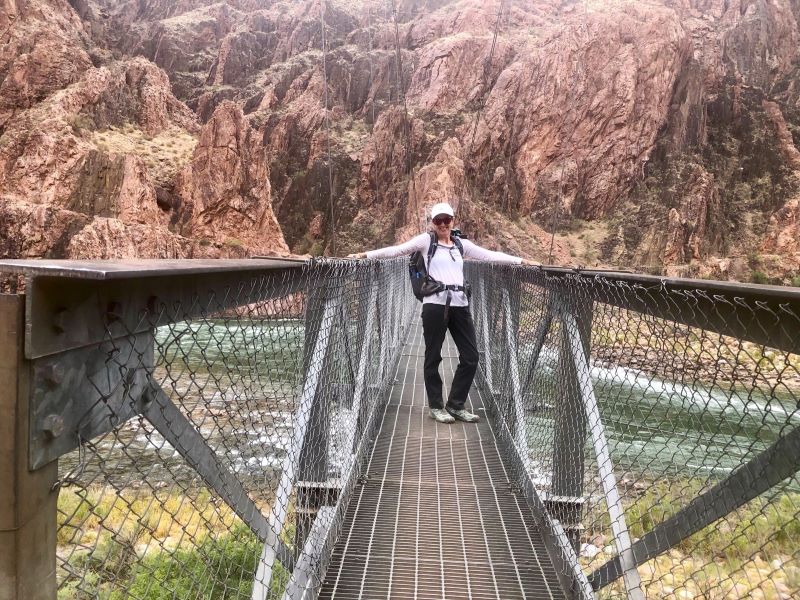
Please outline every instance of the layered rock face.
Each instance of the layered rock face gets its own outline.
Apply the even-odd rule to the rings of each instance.
[[[78,15],[68,3],[32,2],[15,4],[5,13],[6,37],[17,52],[5,63],[0,108],[0,255],[9,257],[102,258],[156,257],[161,258],[230,256],[289,253],[272,211],[266,150],[237,107],[220,106],[214,118],[202,126],[193,112],[173,95],[167,73],[143,57],[123,57],[117,59],[91,42]]]
[[[456,204],[461,227],[481,243],[543,260],[657,269],[676,274],[747,278],[759,270],[777,281],[791,281],[800,267],[797,211],[800,153],[800,4],[795,0],[663,0],[649,3],[551,0],[399,0],[394,3],[338,0],[82,0],[7,2],[0,23],[10,43],[0,56],[0,185],[4,206],[0,220],[30,223],[23,240],[0,234],[5,255],[238,255],[282,252],[339,254],[404,239],[425,226],[426,207],[443,199]]]
[[[191,161],[180,173],[177,181],[176,192],[182,203],[181,210],[184,219],[180,229],[188,236],[210,239],[223,237],[227,244],[246,248],[256,253],[269,253],[275,250],[288,252],[279,225],[268,201],[271,193],[266,149],[255,131],[245,122],[240,107],[230,102],[223,102],[216,110],[201,132],[198,144]]]

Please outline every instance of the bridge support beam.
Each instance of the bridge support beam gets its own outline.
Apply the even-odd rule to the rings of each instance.
[[[488,300],[487,296],[488,290],[483,278],[478,279],[478,292],[477,299],[479,306],[479,318],[480,338],[482,341],[482,345],[479,350],[482,361],[483,368],[482,370],[489,393],[493,396],[495,392],[492,365],[491,341],[489,327],[489,317],[487,309]]]
[[[519,316],[518,288],[509,292],[507,288],[503,288],[502,294],[505,325],[504,329],[506,346],[508,375],[510,387],[510,395],[508,406],[510,420],[516,443],[521,452],[526,452],[522,459],[525,465],[529,464],[527,429],[524,401],[524,391],[520,384],[519,361],[517,347]],[[512,296],[515,301],[515,310],[512,311]],[[509,385],[504,385],[504,391],[508,391]]]
[[[301,406],[299,410],[309,410],[307,429],[300,453],[296,487],[296,520],[295,543],[298,547],[303,547],[320,507],[328,504],[331,498],[335,504],[339,486],[329,480],[329,456],[328,451],[331,421],[331,405],[335,395],[343,395],[333,382],[330,374],[340,330],[333,328],[333,319],[343,319],[340,300],[336,300],[334,305],[328,298],[329,294],[337,297],[343,292],[328,285],[311,289],[307,293],[306,324],[306,338],[304,354],[304,382],[315,376],[318,380],[310,395],[311,402],[308,408]]]
[[[640,577],[638,573],[631,548],[631,541],[626,522],[621,498],[618,490],[607,440],[591,378],[589,366],[577,323],[572,315],[565,312],[562,316],[565,329],[565,335],[569,340],[591,435],[597,461],[597,465],[605,497],[612,530],[622,566],[626,591],[630,600],[644,600]]]
[[[300,473],[300,480],[320,480],[313,476],[323,474],[323,467],[316,466],[312,470],[309,452],[316,452],[316,448],[325,448],[324,471],[327,475],[327,426],[320,414],[321,394],[319,381],[325,378],[325,365],[333,335],[333,324],[341,298],[341,290],[321,289],[309,290],[306,324],[306,351],[304,361],[304,377],[296,411],[293,436],[281,469],[281,477],[276,493],[290,498],[295,487],[296,474]],[[278,543],[288,515],[288,503],[276,505],[269,517],[271,532],[257,566],[252,593],[252,600],[267,600]],[[314,424],[324,423],[324,438],[313,438],[321,432],[314,430]],[[303,475],[312,475],[309,479]],[[307,439],[308,432],[312,435]]]
[[[588,432],[586,415],[575,362],[573,357],[569,334],[566,330],[566,325],[562,327],[557,376],[561,391],[561,397],[556,399],[554,419],[555,423],[553,457],[552,496],[565,499],[572,508],[564,510],[581,510],[580,505],[574,504],[571,500],[582,497],[585,472],[584,447]],[[591,330],[592,304],[578,306],[561,296],[558,300],[559,309],[564,313],[573,315],[572,322],[577,329],[583,343],[581,349],[586,358],[589,353],[589,342]],[[570,514],[575,525],[569,527],[567,533],[575,553],[579,554],[580,544],[580,514]]]
[[[36,471],[28,470],[28,407],[29,363],[24,359],[23,350],[24,339],[23,296],[0,295],[0,600],[54,600],[56,596],[56,572],[57,492],[54,488],[57,480],[57,460]]]
[[[364,429],[370,405],[367,386],[367,376],[370,360],[374,326],[378,309],[377,304],[377,286],[371,286],[366,303],[360,306],[358,315],[360,328],[359,337],[361,341],[361,349],[356,377],[352,409],[354,420],[352,430],[348,431],[347,440],[345,447],[348,453],[349,460],[342,472],[342,477],[347,476],[354,463],[356,450],[355,445]]]

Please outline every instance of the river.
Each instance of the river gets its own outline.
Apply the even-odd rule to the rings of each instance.
[[[232,470],[264,486],[274,479],[290,440],[304,336],[302,320],[267,320],[257,323],[209,321],[180,323],[158,329],[156,337],[158,363],[154,375],[171,397],[176,398],[221,458]],[[799,399],[790,392],[768,395],[762,390],[743,390],[730,385],[667,382],[633,368],[591,365],[591,374],[614,464],[620,470],[650,477],[723,477],[775,441],[784,427],[800,425]],[[179,472],[195,478],[160,435],[145,421],[135,418],[92,444],[99,463],[82,467],[92,479],[102,457],[102,469],[123,476],[133,459],[147,466],[148,480],[174,480]],[[556,378],[557,352],[546,345],[526,397],[533,409],[528,413],[528,432],[533,459],[539,466],[538,481],[546,486],[552,458],[553,407],[558,401]],[[78,452],[60,459],[62,473],[78,468]],[[523,364],[528,359],[522,349]]]
[[[715,385],[694,381],[681,383],[664,381],[644,371],[620,366],[602,366],[591,364],[591,378],[616,471],[627,471],[636,476],[721,478],[772,444],[785,428],[800,426],[800,412],[798,396],[786,389],[781,393],[770,392],[767,384],[757,389],[744,389],[729,382],[720,381]],[[545,346],[526,398],[533,408],[528,414],[529,440],[535,462],[540,466],[539,481],[545,485],[551,459],[553,427],[552,407],[557,401],[557,350]],[[594,453],[587,442],[587,453]]]

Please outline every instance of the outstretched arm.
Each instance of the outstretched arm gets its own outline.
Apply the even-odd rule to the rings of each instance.
[[[430,243],[430,237],[428,233],[423,233],[401,244],[384,248],[361,253],[350,254],[347,258],[362,258],[377,259],[392,258],[411,254],[416,251],[426,251]]]
[[[500,252],[488,250],[475,244],[469,240],[465,239],[462,243],[464,250],[464,257],[475,260],[509,264],[539,265],[535,262],[526,260],[519,257]]]

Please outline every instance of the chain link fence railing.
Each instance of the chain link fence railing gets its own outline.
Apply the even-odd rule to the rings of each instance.
[[[405,260],[379,262],[323,261],[305,265],[256,266],[256,262],[200,269],[176,263],[168,269],[104,271],[89,264],[35,274],[14,289],[26,292],[26,353],[30,366],[30,464],[34,469],[58,459],[57,574],[59,598],[147,599],[176,598],[313,598],[352,491],[416,303],[409,290]],[[581,598],[792,598],[800,596],[800,302],[797,292],[772,288],[467,263],[474,292],[471,300],[482,357],[479,386],[490,402],[496,433],[509,447],[518,482],[531,504],[567,593]]]
[[[34,468],[58,458],[57,573],[59,599],[234,599],[301,598],[318,586],[375,422],[376,409],[385,397],[413,308],[405,261],[365,263],[333,260],[273,269],[239,266],[240,271],[184,272],[180,260],[165,273],[136,275],[136,271],[95,282],[68,269],[57,277],[35,277],[27,282],[29,322],[43,330],[28,337],[33,376],[31,458]]]
[[[540,526],[549,535],[553,559],[576,598],[742,598],[787,599],[800,597],[800,377],[800,293],[786,289],[681,280],[669,282],[645,276],[475,265],[469,266],[469,279],[477,285],[472,302],[483,359],[480,374],[481,391],[493,400],[496,430],[519,455],[517,470],[531,501],[541,509]]]

